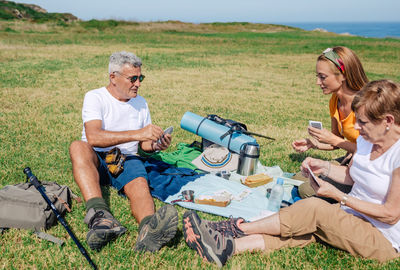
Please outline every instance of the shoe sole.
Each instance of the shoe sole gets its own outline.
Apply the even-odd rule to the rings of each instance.
[[[116,227],[118,228],[108,229],[104,229],[90,230],[87,235],[87,242],[89,246],[92,250],[99,250],[110,242],[126,232],[126,228],[122,227]]]
[[[205,237],[202,232],[199,228],[201,222],[196,212],[192,211],[186,211],[183,216],[183,227],[184,237],[185,241],[189,247],[197,251],[198,254],[204,259],[210,262],[215,262],[220,268],[223,264],[213,250],[214,249],[203,240]]]
[[[173,206],[169,205],[165,205],[158,210],[149,222],[147,229],[148,230],[142,240],[137,240],[135,245],[134,250],[139,251],[144,251],[155,252],[159,250],[163,245],[167,243],[176,235],[178,222],[178,212]],[[141,238],[140,232],[138,238]],[[144,226],[141,230],[145,230]]]

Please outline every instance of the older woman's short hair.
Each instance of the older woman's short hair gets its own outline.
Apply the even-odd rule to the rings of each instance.
[[[386,114],[392,114],[395,119],[395,124],[400,125],[400,85],[390,80],[384,79],[370,82],[367,84],[358,92],[354,98],[351,106],[353,111],[356,112],[363,106],[366,117],[373,122],[379,122],[384,119]]]
[[[114,73],[112,72],[120,71],[123,66],[127,64],[128,64],[134,67],[141,67],[142,64],[141,59],[132,53],[121,51],[122,52],[117,52],[113,53],[110,57],[109,64],[109,73]]]

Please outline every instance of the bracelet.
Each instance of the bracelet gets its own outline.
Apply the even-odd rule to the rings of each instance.
[[[340,204],[341,206],[345,206],[348,199],[347,195],[345,195],[347,194],[343,195],[342,200],[341,198]]]
[[[322,173],[322,174],[324,177],[328,177],[328,176],[330,172],[331,167],[331,163],[328,161],[327,160],[328,164],[328,168],[326,173]]]

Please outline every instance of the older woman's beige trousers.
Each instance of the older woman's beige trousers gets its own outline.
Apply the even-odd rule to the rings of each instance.
[[[359,255],[366,258],[376,259],[382,262],[396,258],[400,256],[381,232],[373,226],[369,222],[348,213],[341,209],[339,204],[330,204],[323,200],[316,198],[310,198],[298,201],[291,206],[284,208],[279,212],[280,217],[281,237],[277,236],[263,235],[266,247],[266,251],[289,247],[302,247],[319,239],[333,246],[346,251],[355,256]]]

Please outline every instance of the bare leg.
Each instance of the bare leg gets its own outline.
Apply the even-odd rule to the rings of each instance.
[[[150,193],[149,187],[146,179],[142,177],[138,177],[124,186],[124,192],[129,199],[130,203],[130,206],[132,214],[135,218],[139,224],[144,217],[151,215],[155,213],[154,201]]]
[[[79,141],[74,141],[70,147],[70,154],[74,178],[80,189],[85,201],[87,201],[92,198],[98,197],[102,197],[99,181],[99,175],[97,168],[99,165],[99,161],[97,156],[93,149],[87,142]],[[124,186],[124,191],[130,201],[130,207],[133,215],[139,223],[145,217],[155,213],[154,204],[147,182],[145,178],[140,177],[130,182]]]
[[[241,223],[239,226],[242,231],[247,234],[261,234],[276,235],[280,235],[280,224],[279,213],[277,213],[262,219],[253,222],[245,223]]]
[[[259,234],[254,234],[244,237],[235,239],[235,254],[246,251],[263,250],[265,250],[265,242],[263,237]]]
[[[73,174],[75,181],[79,187],[85,201],[87,201],[92,198],[98,197],[102,197],[101,189],[99,182],[99,175],[97,169],[99,163],[98,158],[92,147],[86,142],[82,141],[75,141],[71,143],[70,149],[70,158],[71,158]]]
[[[261,250],[265,250],[265,242],[263,236],[260,234],[276,235],[280,235],[280,226],[279,213],[275,213],[277,214],[252,222],[239,224],[239,228],[248,235],[244,237],[235,239],[235,254],[245,251]]]

